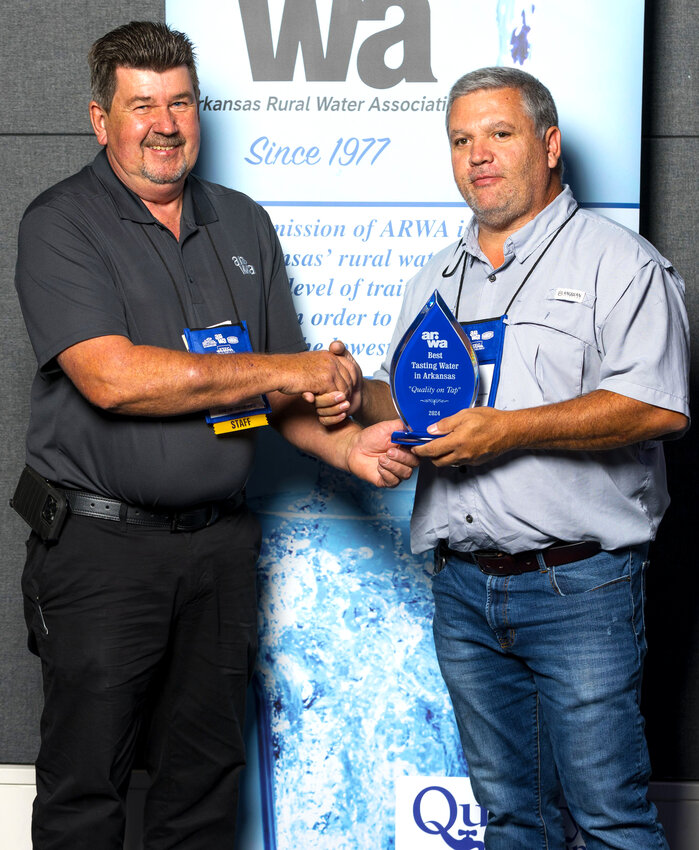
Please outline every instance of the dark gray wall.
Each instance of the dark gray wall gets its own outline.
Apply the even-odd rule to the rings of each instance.
[[[652,564],[647,583],[648,594],[647,617],[649,648],[644,687],[644,709],[655,779],[699,779],[699,564],[693,550],[694,524],[697,520],[697,474],[699,458],[698,400],[699,396],[699,288],[697,278],[697,154],[699,150],[699,106],[696,39],[699,23],[699,5],[693,0],[650,0],[647,4],[646,27],[642,163],[641,232],[669,257],[685,278],[694,352],[691,391],[694,427],[685,438],[667,446],[668,473],[672,502],[652,551]]]
[[[0,763],[33,763],[38,745],[38,721],[41,702],[39,662],[26,651],[19,582],[23,563],[26,526],[7,505],[24,462],[23,436],[28,416],[28,390],[34,368],[33,356],[22,323],[13,285],[17,227],[24,208],[40,191],[81,168],[99,150],[89,124],[87,109],[89,85],[86,56],[91,43],[110,29],[132,19],[165,19],[165,3],[157,0],[49,0],[39,3],[20,3],[0,0],[2,27],[0,70],[4,93],[0,101],[0,163],[3,199],[0,209],[0,358],[3,368],[0,413],[0,657]]]
[[[96,151],[86,112],[88,81],[85,57],[90,44],[110,28],[131,19],[164,19],[164,2],[50,0],[42,3],[18,4],[0,0],[3,28],[0,73],[5,92],[0,102],[0,163],[4,201],[0,213],[0,332],[4,390],[0,416],[0,653],[0,763],[31,763],[36,753],[40,690],[38,663],[26,651],[19,580],[23,561],[25,527],[7,506],[23,461],[23,435],[28,413],[28,388],[33,370],[33,358],[23,328],[13,288],[16,230],[22,211],[39,191],[80,168]],[[645,706],[656,779],[673,778],[699,779],[698,737],[699,693],[695,671],[699,670],[698,572],[691,546],[696,499],[695,477],[699,434],[694,433],[667,448],[673,503],[653,553],[654,566],[649,576],[648,628],[651,647],[647,667]],[[697,254],[694,213],[697,200],[696,166],[698,109],[695,34],[699,23],[695,0],[647,0],[645,99],[642,188],[642,232],[672,259],[687,281],[689,314],[695,330],[699,319],[699,291],[696,286]],[[604,146],[602,133],[590,143]]]

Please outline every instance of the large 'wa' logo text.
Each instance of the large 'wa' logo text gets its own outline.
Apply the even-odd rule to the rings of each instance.
[[[333,0],[328,30],[327,47],[324,52],[316,0],[285,0],[276,52],[274,47],[268,0],[239,0],[253,81],[292,81],[300,46],[307,81],[346,81],[359,21],[384,21],[389,7],[400,7],[404,16],[400,23],[375,33],[364,40],[359,48],[356,61],[359,76],[365,84],[377,89],[387,89],[404,80],[408,82],[436,82],[430,63],[430,10],[428,0]],[[398,68],[386,65],[386,52],[394,45],[403,45],[403,60]]]

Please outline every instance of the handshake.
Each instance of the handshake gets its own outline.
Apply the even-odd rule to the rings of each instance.
[[[278,392],[290,396],[301,396],[304,401],[315,406],[316,427],[308,431],[309,443],[300,431],[299,422],[308,421],[308,413],[302,417],[275,416],[275,424],[291,442],[380,487],[393,487],[410,476],[420,460],[411,450],[392,443],[391,434],[402,427],[390,396],[388,385],[382,381],[368,381],[364,379],[360,368],[341,340],[330,343],[329,350],[288,355],[290,370],[279,375]],[[276,409],[288,409],[286,404],[276,405]]]
[[[307,356],[312,357],[317,365],[316,379],[313,384],[313,388],[303,391],[302,395],[307,402],[315,404],[317,414],[320,422],[326,426],[336,425],[361,411],[362,403],[363,376],[360,368],[342,341],[336,340],[331,343],[328,351],[308,352]],[[393,410],[391,418],[396,417]]]

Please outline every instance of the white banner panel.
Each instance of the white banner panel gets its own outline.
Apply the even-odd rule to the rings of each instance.
[[[643,6],[638,0],[521,3],[514,0],[342,0],[201,0],[197,3],[167,0],[167,20],[188,33],[198,47],[202,101],[203,148],[198,171],[202,176],[241,189],[268,207],[280,235],[305,338],[311,347],[326,347],[334,337],[346,340],[368,374],[381,363],[404,282],[435,252],[456,239],[470,215],[453,184],[445,126],[446,97],[451,84],[465,72],[486,65],[510,65],[530,71],[547,83],[559,107],[567,175],[583,205],[602,209],[629,226],[638,226]]]
[[[521,66],[549,86],[559,108],[567,180],[584,206],[595,208],[634,228],[638,221],[643,23],[643,3],[638,0],[536,0],[199,0],[166,0],[167,22],[189,34],[199,51],[203,145],[197,171],[201,176],[239,189],[266,205],[280,237],[300,324],[309,347],[324,348],[336,337],[344,340],[369,375],[384,359],[406,283],[434,253],[459,238],[471,215],[453,184],[445,126],[446,97],[452,83],[465,72],[487,65]],[[482,813],[472,797],[448,699],[438,671],[432,645],[429,559],[410,556],[408,542],[412,491],[375,492],[283,447],[265,434],[251,493],[266,535],[261,561],[260,664],[254,691],[256,725],[245,782],[240,850],[437,850],[482,847]],[[569,850],[585,850],[573,825],[567,835]]]

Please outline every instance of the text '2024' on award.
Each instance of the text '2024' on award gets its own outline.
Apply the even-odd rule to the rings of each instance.
[[[390,382],[392,397],[397,410],[408,430],[393,432],[392,442],[410,445],[428,441],[435,438],[425,430],[430,424],[474,405],[478,394],[479,375],[477,358],[468,338],[436,289],[404,335],[396,349],[391,363]]]

